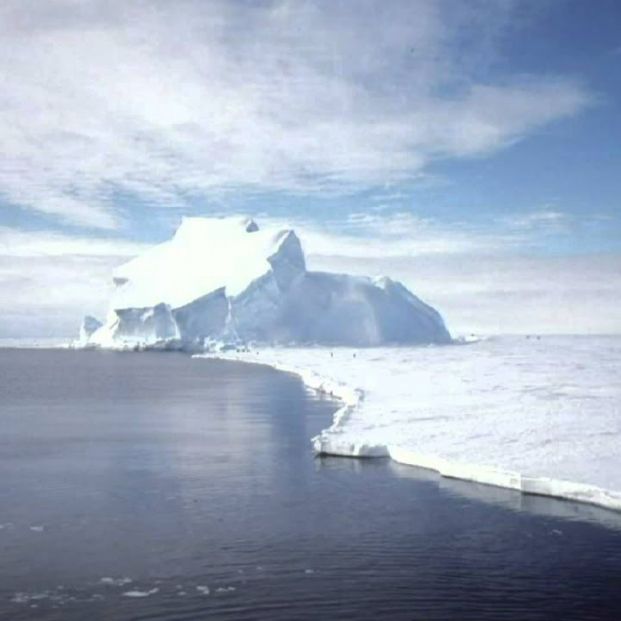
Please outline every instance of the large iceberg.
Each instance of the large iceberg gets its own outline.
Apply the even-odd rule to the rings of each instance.
[[[81,344],[108,347],[149,347],[202,348],[206,343],[327,344],[362,347],[389,344],[450,343],[450,336],[439,313],[414,295],[401,284],[385,277],[375,279],[323,272],[308,271],[300,240],[293,230],[260,229],[254,220],[241,218],[184,218],[172,239],[154,247],[117,269],[113,276],[115,288],[106,321],[100,326],[92,317],[85,320],[81,332]]]

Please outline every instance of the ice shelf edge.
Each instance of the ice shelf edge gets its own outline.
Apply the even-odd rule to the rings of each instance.
[[[523,494],[549,497],[583,503],[621,512],[621,492],[583,483],[545,477],[537,477],[491,467],[452,461],[436,456],[420,453],[401,446],[352,442],[340,437],[343,426],[364,400],[365,394],[363,388],[352,388],[346,384],[305,369],[272,361],[267,362],[248,358],[235,353],[205,353],[192,356],[198,358],[233,361],[268,366],[279,371],[296,375],[306,387],[318,393],[332,397],[344,403],[333,415],[332,425],[310,440],[316,455],[356,458],[373,458],[388,457],[400,464],[434,471],[443,477],[457,479],[517,491]]]

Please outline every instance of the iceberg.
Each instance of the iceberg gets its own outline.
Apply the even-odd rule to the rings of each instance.
[[[391,344],[441,344],[451,342],[451,338],[439,313],[397,282],[385,277],[371,278],[307,270],[301,242],[294,230],[261,229],[254,220],[247,218],[192,218],[184,218],[172,239],[156,246],[118,268],[113,275],[114,289],[106,321],[102,324],[92,317],[85,318],[80,334],[80,345],[113,348],[170,347],[184,349],[201,349],[210,343],[323,344],[363,347]]]

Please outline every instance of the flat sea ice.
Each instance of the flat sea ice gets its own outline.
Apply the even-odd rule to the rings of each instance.
[[[466,345],[353,349],[349,348],[269,348],[246,352],[226,352],[219,357],[261,363],[298,374],[308,386],[341,399],[344,403],[334,417],[334,424],[313,440],[315,449],[321,453],[361,457],[390,456],[402,463],[427,467],[447,476],[508,487],[526,492],[574,499],[621,510],[621,415],[621,337],[498,337]]]

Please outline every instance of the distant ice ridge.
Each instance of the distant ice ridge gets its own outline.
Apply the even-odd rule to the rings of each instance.
[[[396,344],[449,343],[450,336],[439,313],[416,297],[401,284],[385,277],[375,279],[307,270],[301,243],[293,230],[260,230],[255,221],[241,218],[185,218],[172,239],[153,248],[117,269],[113,276],[115,288],[106,320],[103,324],[93,317],[86,317],[80,331],[80,345],[116,348],[136,348],[147,347],[199,349],[216,343],[243,344],[252,342],[276,344],[312,343],[363,346]]]
[[[341,348],[272,348],[253,351],[220,353],[219,357],[269,365],[299,375],[308,387],[338,398],[344,403],[334,415],[333,424],[312,441],[317,453],[355,457],[389,457],[401,463],[435,470],[444,476],[498,486],[527,493],[570,499],[621,511],[621,411],[621,337],[545,337],[540,340],[506,336],[455,347],[408,347],[363,349]]]

